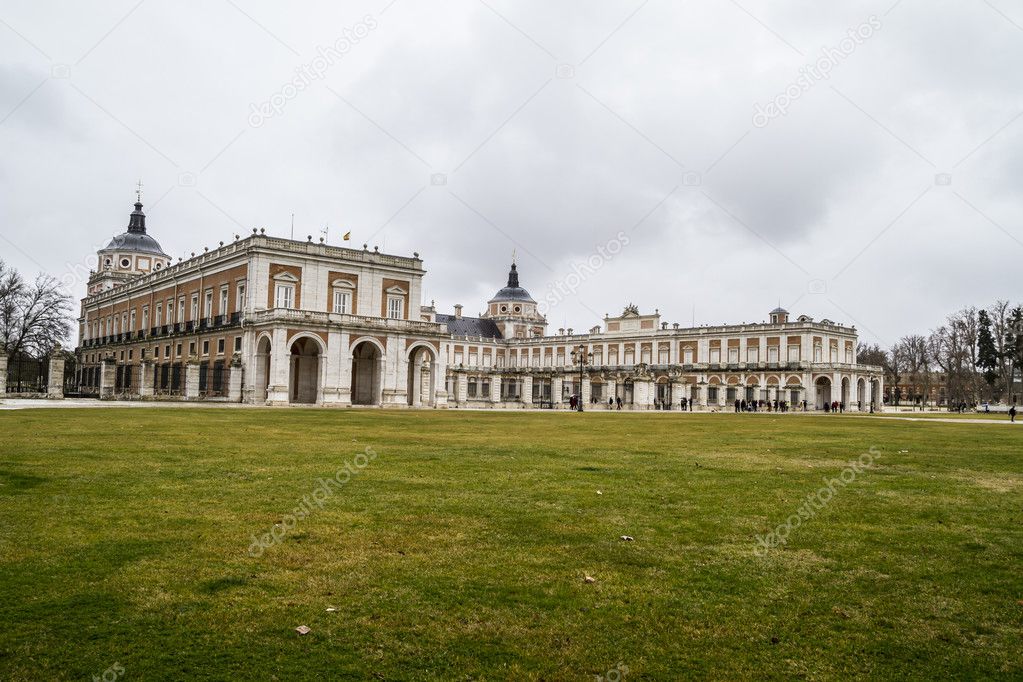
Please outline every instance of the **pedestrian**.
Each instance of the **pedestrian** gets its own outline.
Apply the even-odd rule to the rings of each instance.
[[[613,409],[614,403],[614,399],[610,397],[609,396],[608,405],[608,410]]]
[[[807,402],[804,398],[804,400],[802,400],[801,408],[802,406],[802,411],[805,412],[807,411]]]
[[[1013,424],[1014,423],[1017,412],[1016,407],[1014,404],[1012,407],[1011,405],[1009,412],[1010,420]]]
[[[620,396],[616,396],[616,410],[620,411],[622,408],[622,401]]]
[[[744,409],[744,401],[740,402],[740,401],[737,397],[734,402],[734,407],[735,413],[739,413],[740,409]]]

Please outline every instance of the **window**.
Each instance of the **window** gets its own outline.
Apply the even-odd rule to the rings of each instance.
[[[206,290],[204,298],[204,302],[203,317],[207,319],[211,318],[213,314],[213,294],[212,290]]]
[[[235,310],[240,312],[243,308],[244,304],[246,290],[246,286],[245,282],[242,282],[237,285],[237,293]]]
[[[477,397],[478,393],[478,380],[474,377],[468,378],[467,387],[467,397],[473,399]]]
[[[222,355],[225,351],[225,339],[222,338],[218,340],[218,346],[217,353]]]
[[[351,292],[336,287],[334,290],[333,313],[348,314],[351,308]]]
[[[277,284],[275,292],[275,307],[280,308],[292,308],[294,304],[294,293],[295,289],[293,284]]]
[[[148,306],[143,306],[142,311],[142,329],[145,330],[149,329],[149,310]]]
[[[131,263],[129,258],[122,258],[121,261],[121,267],[125,268],[129,268]]]
[[[800,347],[797,345],[789,345],[788,350],[788,360],[791,362],[799,362],[799,353]]]
[[[199,315],[199,311],[198,294],[193,294],[191,301],[191,314],[190,319],[194,321],[198,320]]]
[[[155,315],[154,326],[158,327],[162,326],[163,314],[163,303],[157,303],[155,309]]]
[[[202,343],[202,354],[204,355],[208,355],[209,353],[209,341],[205,339]]]
[[[185,307],[185,298],[181,296],[178,300],[177,315],[177,323],[184,323]]]
[[[166,306],[166,324],[171,325],[174,321],[174,315],[173,317],[174,309],[174,303],[173,299],[168,299]]]
[[[219,314],[223,316],[228,313],[228,307],[229,297],[228,288],[226,285],[221,287],[220,294],[220,301]]]
[[[389,296],[387,300],[387,317],[393,319],[402,319],[403,315],[402,316],[403,301],[402,297],[396,296]]]
[[[160,355],[160,350],[159,346],[155,347],[154,346],[153,354],[154,352],[154,357],[155,359],[159,359]]]
[[[715,364],[720,364],[720,348],[711,348],[710,351],[710,363]]]
[[[242,337],[238,336],[240,337],[235,337],[234,342],[234,352],[240,352],[241,350]]]
[[[769,346],[768,349],[768,363],[777,363],[779,358],[779,350],[777,346]]]
[[[462,364],[463,360],[463,355],[461,351],[456,351],[454,354],[453,364],[457,366]]]
[[[814,362],[822,362],[822,347],[819,345],[814,345]]]
[[[749,347],[747,350],[747,362],[752,363],[757,363],[759,360],[759,347]]]
[[[739,348],[728,348],[728,363],[737,363],[739,360]]]
[[[179,358],[180,357],[182,353],[182,344],[178,343],[176,347],[176,354]]]
[[[196,344],[194,341],[189,343],[189,354],[190,356],[195,355],[196,351]]]
[[[634,351],[631,349],[627,349],[624,354],[624,365],[629,366],[634,365]]]
[[[171,345],[167,344],[165,348],[165,357],[170,359],[171,355]]]

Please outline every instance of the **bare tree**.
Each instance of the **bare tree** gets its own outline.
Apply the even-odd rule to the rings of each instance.
[[[916,402],[926,403],[929,397],[931,380],[930,373],[931,358],[926,337],[919,335],[908,335],[899,340],[892,352],[898,354],[904,363],[905,370],[916,392],[911,398]]]
[[[57,279],[41,273],[31,284],[25,283],[17,271],[0,261],[0,343],[9,356],[23,354],[38,358],[50,352],[57,343],[66,343],[72,329],[72,308],[71,297],[61,286]]]

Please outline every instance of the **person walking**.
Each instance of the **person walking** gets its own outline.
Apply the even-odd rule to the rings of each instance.
[[[1017,412],[1016,407],[1015,405],[1014,405],[1010,407],[1009,414],[1010,418],[1010,422],[1014,423]]]
[[[616,410],[620,411],[622,408],[622,401],[620,396],[615,397],[616,405]]]

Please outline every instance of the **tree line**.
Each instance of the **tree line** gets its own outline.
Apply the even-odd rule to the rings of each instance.
[[[1015,403],[1019,396],[1019,374],[1023,369],[1023,306],[1000,300],[986,308],[967,307],[949,315],[944,322],[926,335],[914,334],[903,336],[889,349],[883,349],[878,344],[858,346],[858,362],[881,366],[884,370],[887,398],[891,404],[944,402],[953,404],[964,403],[970,405],[985,401]]]

